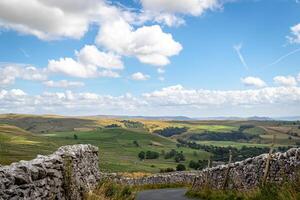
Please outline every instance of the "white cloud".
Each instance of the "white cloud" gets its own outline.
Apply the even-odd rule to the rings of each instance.
[[[253,77],[249,76],[249,77],[242,78],[241,80],[244,85],[248,86],[261,87],[265,87],[266,85],[266,83],[264,81],[257,77]]]
[[[297,81],[296,81],[295,77],[291,76],[277,76],[273,78],[274,82],[279,85],[290,87],[295,86],[297,85]]]
[[[140,72],[139,72],[132,74],[131,77],[133,80],[144,81],[149,79],[151,77],[148,75],[146,75]]]
[[[220,6],[218,0],[183,0],[185,1],[179,0],[140,0],[144,9],[153,11],[158,12],[173,13],[188,14],[196,16],[202,15],[206,10],[212,10]]]
[[[183,20],[183,15],[187,15],[198,16],[203,15],[206,11],[210,10],[214,10],[222,7],[222,3],[226,3],[219,0],[184,0],[186,1],[178,0],[140,0],[143,8],[143,11],[138,17],[145,21],[152,20],[156,22],[165,24],[168,26],[179,26],[186,23],[184,19]]]
[[[201,107],[202,106],[216,106],[216,105],[225,107],[229,105],[237,106],[244,105],[261,105],[276,104],[291,103],[300,102],[300,87],[268,87],[260,89],[250,90],[232,90],[234,91],[209,90],[199,89],[201,90],[190,89],[186,89],[180,85],[176,85],[168,87],[162,89],[151,93],[147,93],[143,95],[146,100],[150,103],[157,105],[164,106],[178,106],[180,105]]]
[[[296,25],[292,27],[291,28],[291,36],[287,36],[287,37],[291,44],[292,43],[300,43],[300,23]]]
[[[47,79],[47,74],[45,70],[43,69],[39,69],[32,66],[22,66],[15,64],[8,64],[0,68],[0,87],[2,86],[6,86],[14,83],[16,79],[30,80],[33,81],[43,81]]]
[[[85,45],[83,49],[82,49],[78,52],[76,52],[76,56],[78,57],[78,61],[86,65],[90,65],[97,66],[101,68],[108,69],[123,69],[123,67],[124,67],[122,62],[120,56],[115,55],[112,53],[107,53],[99,51],[94,45]]]
[[[157,115],[157,110],[160,110],[160,115],[175,115],[212,116],[229,115],[227,116],[237,115],[244,116],[245,114],[254,115],[284,115],[288,113],[292,115],[299,113],[300,93],[300,87],[267,87],[258,89],[238,90],[216,90],[194,89],[187,89],[180,85],[175,85],[141,95],[142,96],[134,96],[130,94],[125,94],[120,96],[102,95],[95,93],[76,93],[69,91],[52,93],[48,92],[37,95],[30,95],[23,91],[18,89],[10,90],[0,90],[0,113],[12,112],[37,113],[74,114],[78,115],[107,114]]]
[[[129,56],[134,56],[138,58],[140,62],[157,66],[164,66],[170,63],[169,57],[179,54],[182,49],[181,44],[173,40],[172,34],[164,33],[161,28],[161,27],[157,25],[149,26],[144,26],[136,29],[136,30],[123,19],[120,19],[115,21],[111,21],[108,23],[103,24],[98,35],[96,39],[96,43],[110,50],[122,55]]]
[[[116,97],[108,95],[101,95],[93,93],[74,93],[70,91],[52,93],[46,92],[42,94],[33,96],[25,93],[21,90],[14,90],[16,89],[8,91],[4,90],[0,90],[0,112],[5,113],[9,112],[40,113],[46,113],[75,114],[97,114],[101,109],[101,112],[118,110],[122,110],[128,112],[136,109],[142,105],[145,105],[145,102],[143,102],[134,97],[130,94],[121,95]]]
[[[58,0],[28,0],[24,1],[20,0],[2,0],[0,3],[0,26],[7,29],[12,29],[25,34],[31,34],[36,36],[41,39],[55,39],[63,37],[68,37],[77,39],[82,37],[87,31],[90,23],[94,22],[95,15],[96,15],[100,8],[104,3],[100,0],[88,0],[84,1],[80,0],[66,0],[62,1]]]
[[[297,77],[297,81],[300,82],[300,72]]]
[[[67,81],[67,80],[54,81],[50,80],[51,81],[47,81],[43,82],[44,85],[48,87],[60,88],[64,88],[79,87],[83,87],[85,84],[82,82]]]
[[[78,52],[75,52],[77,58],[76,62],[73,58],[61,58],[58,60],[50,60],[48,64],[48,68],[50,72],[57,73],[62,73],[70,76],[83,78],[100,77],[119,77],[118,73],[111,70],[119,69],[123,69],[123,64],[119,57],[111,53],[107,53],[99,51],[95,46],[86,45],[85,47]]]

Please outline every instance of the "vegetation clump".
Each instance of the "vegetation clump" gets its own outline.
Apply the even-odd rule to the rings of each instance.
[[[186,127],[181,127],[183,128],[177,127],[167,127],[167,128],[156,130],[155,129],[154,133],[161,135],[165,137],[170,137],[175,135],[179,135],[187,131],[189,129]]]

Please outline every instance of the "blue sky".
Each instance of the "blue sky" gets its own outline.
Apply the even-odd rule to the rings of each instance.
[[[111,114],[138,115],[184,115],[196,117],[210,116],[287,116],[300,114],[300,20],[300,3],[296,0],[186,0],[184,4],[182,0],[142,0],[128,1],[80,0],[48,1],[34,0],[14,2],[4,0],[0,5],[0,102],[2,113],[12,112],[23,113],[78,115]]]

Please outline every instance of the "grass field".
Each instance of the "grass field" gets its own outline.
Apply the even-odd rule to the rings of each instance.
[[[209,153],[198,150],[195,156],[194,150],[187,148],[177,148],[176,143],[171,140],[158,136],[147,133],[131,131],[132,130],[118,129],[102,129],[102,130],[86,132],[64,132],[48,134],[44,136],[53,140],[61,140],[68,144],[75,143],[85,143],[92,144],[99,147],[100,155],[100,168],[107,171],[126,172],[142,171],[149,172],[158,172],[160,168],[166,168],[170,167],[175,168],[177,164],[171,159],[165,160],[162,156],[158,159],[140,161],[137,156],[140,151],[152,150],[160,153],[163,151],[167,152],[174,148],[178,151],[183,151],[186,158],[185,164],[187,165],[190,160],[208,159]],[[133,141],[137,141],[140,147],[136,147],[133,143]],[[75,140],[74,138],[75,133],[79,139]]]
[[[50,116],[16,115],[11,114],[7,115],[0,115],[0,164],[9,164],[16,161],[22,160],[29,160],[40,154],[46,155],[51,153],[61,146],[80,143],[85,144],[92,144],[99,147],[100,151],[100,166],[103,171],[120,172],[157,172],[162,168],[175,168],[177,164],[173,159],[165,160],[162,155],[157,159],[140,161],[137,154],[141,151],[155,151],[159,153],[167,152],[173,149],[179,152],[182,151],[186,159],[183,163],[187,166],[190,160],[198,160],[207,159],[210,155],[209,153],[184,147],[176,148],[176,139],[181,138],[188,139],[190,135],[208,132],[221,133],[228,133],[239,130],[240,126],[250,124],[254,126],[244,130],[244,133],[256,136],[256,140],[246,141],[196,141],[200,144],[219,146],[225,147],[230,146],[240,148],[243,146],[249,146],[264,147],[269,146],[272,141],[273,135],[277,136],[276,142],[277,146],[295,145],[300,139],[299,122],[254,121],[170,121],[158,120],[130,119],[130,121],[139,122],[139,127],[128,127],[123,119],[88,117],[81,118],[75,117]],[[154,130],[167,128],[168,127],[187,127],[187,132],[167,138],[153,133]],[[121,128],[104,128],[112,124],[116,124]],[[139,147],[135,146],[132,141],[138,141]],[[73,138],[76,134],[77,139]]]

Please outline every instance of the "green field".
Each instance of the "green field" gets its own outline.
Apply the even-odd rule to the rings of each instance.
[[[140,151],[152,150],[160,153],[163,151],[167,152],[174,148],[178,151],[182,151],[187,161],[183,162],[187,165],[190,160],[208,159],[209,153],[198,150],[196,154],[194,150],[187,148],[177,148],[174,141],[158,136],[146,133],[122,129],[100,129],[102,130],[83,132],[57,132],[32,136],[33,135],[8,136],[0,132],[0,137],[1,141],[0,146],[0,163],[5,164],[22,159],[32,159],[38,154],[48,154],[50,153],[60,146],[70,144],[91,144],[99,147],[100,157],[100,166],[102,171],[121,172],[137,172],[141,171],[146,172],[157,172],[162,168],[175,168],[177,164],[173,159],[165,159],[161,157],[157,159],[140,161],[137,156]],[[133,143],[134,140],[139,143],[140,147],[136,147]],[[77,134],[78,139],[74,139],[74,134]]]
[[[254,147],[268,147],[272,142],[273,135],[277,135],[276,142],[277,146],[297,145],[300,140],[300,130],[298,122],[248,121],[175,121],[153,120],[133,119],[125,121],[121,119],[93,118],[69,118],[58,116],[7,115],[0,115],[0,164],[9,164],[16,161],[23,160],[29,160],[35,157],[39,154],[46,155],[51,153],[61,146],[72,144],[92,144],[99,147],[100,166],[102,171],[119,172],[159,172],[160,169],[169,168],[175,168],[177,164],[173,159],[164,159],[163,152],[168,152],[173,149],[179,152],[183,152],[186,160],[181,162],[187,166],[191,160],[204,160],[211,156],[211,154],[202,150],[197,150],[186,147],[177,147],[177,139],[183,139],[188,140],[194,134],[223,134],[224,137],[233,132],[239,131],[240,127],[244,125],[252,125],[253,127],[244,129],[241,133],[252,136],[250,140],[240,139],[232,139],[223,141],[203,140],[194,140],[199,144],[225,147],[229,146],[239,148],[243,146]],[[163,129],[169,127],[186,127],[187,131],[183,133],[169,137],[163,137],[152,132],[155,130]],[[146,160],[142,161],[138,159],[138,152],[149,150],[154,151],[161,154],[158,159]],[[113,124],[119,126],[119,128],[105,128]],[[132,141],[138,141],[139,147],[135,146]]]

